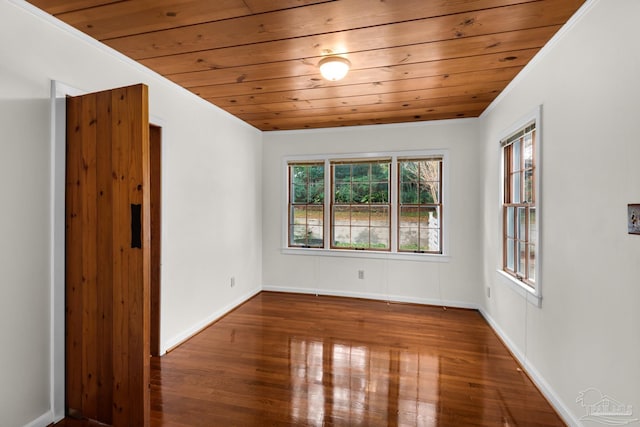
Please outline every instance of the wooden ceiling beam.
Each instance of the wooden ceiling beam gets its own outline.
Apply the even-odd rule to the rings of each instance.
[[[387,103],[372,103],[360,105],[293,110],[269,112],[260,112],[236,113],[235,115],[245,121],[254,121],[293,118],[324,116],[331,115],[344,115],[358,113],[378,114],[386,112],[403,112],[419,111],[433,112],[438,108],[464,105],[481,104],[488,105],[495,97],[495,93],[486,93],[477,95],[470,95],[423,99],[391,102]]]
[[[311,99],[323,99],[378,94],[451,87],[459,86],[464,87],[471,84],[510,80],[520,71],[522,67],[507,67],[493,70],[483,70],[457,74],[432,76],[402,81],[379,82],[340,86],[324,87],[296,90],[287,90],[279,92],[264,94],[252,94],[236,96],[221,96],[213,91],[208,95],[204,97],[217,105],[233,105],[271,103],[295,100],[300,101]]]
[[[75,27],[81,29],[98,40],[141,34],[199,24],[249,16],[256,13],[284,10],[310,4],[324,3],[328,0],[274,0],[264,1],[260,4],[239,0],[136,0],[100,5],[88,9],[76,10],[65,13],[60,13],[57,17]]]
[[[393,65],[405,65],[475,56],[480,53],[487,55],[496,53],[540,48],[559,27],[556,26],[518,32],[517,36],[511,33],[473,37],[473,40],[462,39],[420,44],[355,53],[348,55],[352,65],[352,71],[378,67],[387,67]],[[250,64],[238,67],[165,75],[171,80],[185,87],[212,85],[230,85],[238,83],[297,76],[317,76],[319,58],[285,61],[263,64]]]
[[[326,4],[315,5],[291,10],[304,11],[308,20],[320,28],[311,28],[296,17],[279,17],[281,22],[267,25],[265,19],[260,19],[253,23],[242,23],[235,19],[113,39],[102,39],[110,46],[137,60],[233,46],[306,37],[309,44],[300,58],[317,56],[325,54],[344,54],[354,51],[361,51],[409,44],[407,40],[415,39],[417,33],[423,42],[443,40],[562,24],[575,10],[575,4],[583,0],[565,0],[560,4],[555,0],[543,0],[508,6],[430,17],[428,11],[441,14],[449,10],[451,4],[467,5],[475,2],[462,2],[411,0],[396,0],[404,3],[400,7],[392,8],[397,15],[406,14],[409,21],[380,19],[381,24],[366,26],[366,16],[376,17],[372,12],[375,8],[359,4],[360,8],[349,16],[349,26],[345,23],[335,28],[333,13],[323,15],[310,13],[315,8]],[[433,3],[447,3],[439,9],[427,7]],[[376,5],[388,5],[394,1],[372,3]],[[415,3],[413,7],[404,6],[405,1]],[[270,14],[246,17],[249,18],[263,18]],[[292,22],[301,22],[301,25],[291,25]],[[341,4],[352,4],[352,2],[335,2]],[[287,11],[273,13],[283,14]]]
[[[178,32],[185,38],[206,34],[212,43],[232,43],[224,45],[235,45],[282,39],[375,26],[443,15],[512,5],[516,3],[525,3],[533,0],[468,0],[464,2],[445,0],[389,0],[381,1],[361,0],[337,1],[309,1],[306,7],[295,7],[296,1],[263,1],[262,13],[247,14],[251,11],[242,0],[195,1],[191,0],[158,0],[158,7],[147,3],[146,8],[155,13],[143,14],[143,9],[134,3],[150,2],[154,0],[137,0],[117,7],[103,7],[64,16],[65,20],[75,26],[87,28],[91,36],[99,40],[106,40],[145,34],[142,29],[150,28],[149,32],[157,32],[160,39],[175,38]],[[236,17],[220,14],[226,10],[230,12],[237,11]],[[174,16],[158,13],[171,10]],[[177,32],[173,29],[179,26],[185,26]]]
[[[339,88],[346,86],[364,84],[371,82],[381,85],[388,84],[401,84],[409,88],[419,89],[412,80],[426,77],[441,76],[471,72],[479,69],[486,70],[493,70],[512,67],[524,67],[538,50],[530,49],[525,51],[511,52],[439,61],[357,70],[350,72],[347,78],[337,82],[330,82],[325,80],[319,75],[292,77],[277,79],[267,79],[256,81],[222,85],[198,86],[183,85],[202,97],[219,96],[235,96],[279,92],[286,90],[299,90],[321,88]]]
[[[304,38],[294,40],[278,41],[260,45],[251,45],[140,60],[143,65],[172,78],[178,74],[184,73],[186,79],[197,76],[197,72],[203,72],[214,81],[221,83],[256,80],[252,77],[256,70],[264,69],[270,71],[274,77],[282,77],[283,73],[308,74],[316,71],[320,56],[302,57],[296,55],[305,51],[310,43]],[[411,33],[404,41],[408,43],[402,46],[384,47],[373,50],[353,52],[348,55],[355,69],[384,65],[419,62],[501,52],[512,50],[519,50],[543,46],[560,27],[558,24],[546,27],[483,35],[471,37],[422,43],[419,33]]]
[[[268,104],[230,105],[224,107],[225,110],[234,115],[241,115],[245,113],[270,113],[313,110],[306,114],[313,114],[315,110],[334,108],[338,110],[344,108],[359,108],[363,106],[394,103],[403,107],[407,104],[412,105],[418,102],[428,102],[432,100],[451,99],[471,99],[479,97],[495,98],[507,85],[510,81],[498,81],[494,82],[463,86],[389,93],[348,97],[283,102]]]
[[[44,10],[53,15],[57,15],[68,12],[103,6],[114,3],[119,3],[123,0],[31,0],[30,3],[39,8]]]
[[[484,108],[476,110],[463,110],[462,108],[451,112],[444,111],[420,114],[418,120],[415,115],[406,115],[393,117],[389,117],[383,114],[374,117],[366,116],[359,118],[354,118],[345,116],[339,117],[332,116],[326,117],[310,118],[310,120],[258,122],[248,122],[253,126],[264,131],[277,130],[287,130],[310,129],[355,126],[359,126],[383,124],[404,123],[423,121],[442,120],[479,117]]]

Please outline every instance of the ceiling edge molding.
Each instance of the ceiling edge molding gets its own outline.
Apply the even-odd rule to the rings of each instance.
[[[478,120],[480,117],[468,117],[466,118],[459,118],[432,120],[420,121],[416,121],[397,123],[373,124],[364,125],[342,126],[324,128],[304,129],[280,130],[268,130],[262,132],[272,134],[297,134],[345,132],[354,131],[379,130],[383,128],[399,128],[418,127],[433,126],[448,125],[456,123],[472,123]]]

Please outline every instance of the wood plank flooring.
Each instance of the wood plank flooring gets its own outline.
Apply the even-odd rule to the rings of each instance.
[[[560,426],[564,424],[477,311],[332,297],[263,292],[162,358],[153,357],[151,364],[151,425],[156,427],[267,426]]]

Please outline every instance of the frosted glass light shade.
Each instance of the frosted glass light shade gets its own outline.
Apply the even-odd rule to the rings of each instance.
[[[330,56],[322,59],[319,63],[320,72],[323,77],[327,80],[332,81],[336,81],[340,80],[345,77],[349,70],[351,63],[345,58],[334,56]]]

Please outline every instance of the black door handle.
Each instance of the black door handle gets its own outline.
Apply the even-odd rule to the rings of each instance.
[[[131,204],[131,248],[142,248],[142,239],[141,210],[141,204]]]

